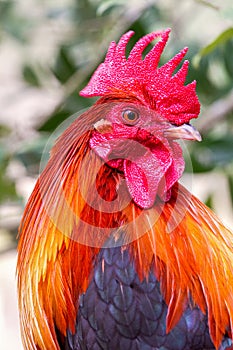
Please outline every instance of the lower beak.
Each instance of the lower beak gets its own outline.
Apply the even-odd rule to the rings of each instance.
[[[188,124],[184,124],[180,126],[173,126],[169,128],[164,131],[164,136],[168,138],[177,139],[193,140],[197,141],[201,141],[202,139],[201,135],[200,134],[192,125]]]

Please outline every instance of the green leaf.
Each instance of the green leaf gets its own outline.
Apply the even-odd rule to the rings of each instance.
[[[207,172],[217,167],[221,168],[230,165],[228,164],[233,164],[233,140],[232,135],[224,135],[224,137],[218,138],[208,136],[200,143],[194,145],[190,153],[191,160],[194,173]]]
[[[35,87],[40,87],[41,85],[38,77],[35,71],[31,65],[25,64],[22,69],[22,74],[25,81],[29,84]]]
[[[113,8],[125,5],[125,1],[121,0],[120,1],[114,0],[106,0],[101,2],[99,7],[97,9],[97,16],[101,16],[106,15],[106,13],[113,9]]]
[[[0,203],[4,201],[9,199],[13,199],[17,198],[17,196],[14,182],[10,179],[8,178],[6,173],[9,162],[9,155],[6,148],[2,145],[1,144],[0,153],[0,199]]]
[[[223,45],[229,40],[233,38],[233,27],[230,27],[219,35],[217,38],[208,45],[200,50],[200,51],[194,58],[194,63],[196,67],[199,65],[200,61],[203,57],[208,55],[211,53],[220,46]]]
[[[227,176],[229,187],[230,193],[232,204],[233,206],[233,174],[231,173],[230,172]]]
[[[0,189],[1,187],[0,196],[0,203],[4,202],[6,200],[12,199],[16,199],[17,197],[17,195],[14,182],[7,178],[5,172],[5,171],[0,168]]]
[[[51,132],[57,128],[59,124],[61,124],[64,120],[70,116],[70,112],[66,110],[57,110],[59,111],[55,111],[51,116],[49,116],[48,120],[41,125],[38,130],[39,131]]]
[[[55,65],[52,69],[52,70],[54,74],[61,83],[63,84],[75,73],[76,69],[76,65],[71,55],[68,47],[62,46],[61,46],[57,57]]]
[[[225,67],[228,73],[232,84],[233,68],[233,40],[228,40],[225,45],[224,50],[224,54],[223,56]]]
[[[213,201],[214,203],[213,199],[213,195],[210,194],[206,200],[205,203],[210,209],[213,209]]]

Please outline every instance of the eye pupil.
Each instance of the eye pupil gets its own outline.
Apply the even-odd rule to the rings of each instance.
[[[138,113],[136,111],[130,110],[124,110],[122,114],[124,121],[130,125],[130,124],[132,125],[136,123],[139,117]]]
[[[134,120],[136,116],[134,112],[130,111],[129,111],[127,115],[127,118],[130,120]]]

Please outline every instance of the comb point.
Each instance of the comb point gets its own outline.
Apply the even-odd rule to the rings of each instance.
[[[158,68],[159,61],[169,37],[170,32],[170,28],[163,31],[150,33],[141,38],[134,46],[127,60],[125,52],[127,45],[134,32],[130,31],[123,35],[117,44],[114,42],[111,43],[104,62],[99,65],[88,84],[80,93],[81,96],[87,97],[113,95],[120,91],[127,96],[129,93],[134,96],[144,104],[150,103],[150,108],[155,109],[163,117],[171,122],[179,124],[186,123],[192,118],[196,118],[200,110],[200,105],[195,90],[195,82],[184,86],[188,69],[188,61],[186,60],[178,71],[173,76],[172,74],[181,62],[188,51],[187,46],[162,66]],[[161,38],[147,54],[143,60],[142,55],[144,50],[155,38]]]

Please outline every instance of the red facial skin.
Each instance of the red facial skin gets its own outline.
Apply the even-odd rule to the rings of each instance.
[[[164,132],[171,127],[170,123],[160,116],[154,111],[139,104],[133,104],[120,102],[114,105],[110,111],[105,117],[103,123],[111,125],[111,130],[107,131],[105,130],[101,131],[101,125],[94,131],[90,141],[91,148],[110,166],[124,173],[128,189],[135,203],[142,208],[150,208],[154,203],[157,195],[163,200],[167,201],[170,197],[170,189],[181,176],[184,169],[184,162],[181,148],[175,141],[164,136]],[[137,116],[136,120],[129,120],[125,118],[130,112],[132,116]]]

